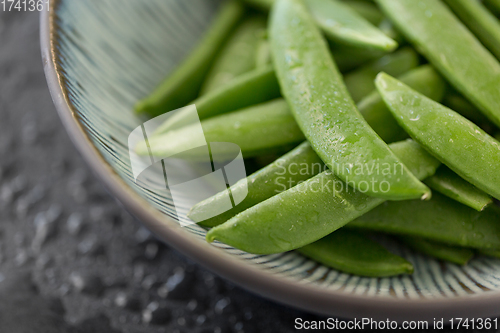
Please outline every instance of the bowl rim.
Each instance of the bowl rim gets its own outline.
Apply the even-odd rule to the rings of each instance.
[[[324,315],[346,318],[370,318],[382,320],[389,319],[401,322],[407,320],[426,320],[431,321],[436,318],[448,320],[457,317],[471,318],[476,317],[492,317],[500,315],[500,291],[493,291],[479,295],[470,295],[436,299],[400,299],[387,296],[372,296],[348,294],[341,291],[331,290],[266,273],[214,247],[193,238],[175,222],[152,207],[126,184],[115,172],[92,143],[79,121],[67,94],[57,61],[58,54],[56,46],[58,36],[55,22],[57,6],[63,0],[50,0],[50,11],[41,11],[40,16],[40,39],[43,65],[48,87],[59,116],[71,140],[92,171],[102,182],[112,195],[120,201],[125,208],[143,224],[162,240],[177,250],[208,269],[242,287],[265,298],[306,311]]]

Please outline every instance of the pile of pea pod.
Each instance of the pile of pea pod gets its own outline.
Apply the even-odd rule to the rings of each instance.
[[[322,264],[351,274],[378,277],[413,273],[413,264],[383,247],[372,234],[386,233],[417,252],[463,266],[476,255],[500,257],[500,210],[494,202],[500,198],[500,76],[500,15],[500,2],[496,0],[286,0],[227,0],[221,4],[211,25],[192,52],[154,92],[136,105],[136,112],[152,117],[191,104],[196,105],[207,142],[233,142],[240,147],[245,161],[261,169],[227,189],[231,195],[247,197],[239,204],[222,214],[212,217],[225,203],[227,190],[195,205],[187,216],[208,229],[207,242],[217,240],[244,251],[257,254],[272,254],[295,250]],[[190,146],[190,128],[187,117],[181,111],[160,126],[147,144],[139,144],[136,149],[138,154],[164,156]],[[188,157],[195,160],[201,157],[194,154]]]

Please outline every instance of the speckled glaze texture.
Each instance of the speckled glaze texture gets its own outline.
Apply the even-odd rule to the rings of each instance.
[[[52,95],[60,115],[74,142],[101,180],[120,201],[158,235],[186,254],[236,282],[266,297],[313,311],[346,317],[359,317],[392,318],[402,320],[458,316],[490,316],[499,314],[500,294],[500,261],[484,257],[474,259],[466,268],[444,263],[416,254],[405,248],[395,245],[393,250],[414,264],[416,272],[411,276],[377,279],[354,276],[329,269],[294,252],[266,255],[249,254],[216,242],[211,246],[205,243],[205,230],[195,225],[180,229],[171,198],[167,195],[147,190],[135,184],[131,171],[127,143],[128,134],[144,121],[131,111],[135,103],[154,89],[188,53],[205,29],[216,8],[217,1],[201,0],[158,0],[138,1],[134,0],[86,1],[60,0],[53,3],[53,13],[42,16],[42,40],[44,63]]]

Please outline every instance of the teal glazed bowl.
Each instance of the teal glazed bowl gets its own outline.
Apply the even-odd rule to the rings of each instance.
[[[160,238],[194,260],[235,283],[266,298],[309,311],[338,317],[404,320],[431,320],[435,318],[500,316],[500,260],[478,257],[465,267],[440,262],[399,247],[393,249],[415,265],[415,275],[389,278],[368,278],[349,275],[325,267],[294,252],[265,256],[246,253],[220,243],[208,244],[204,240],[205,230],[195,225],[181,227],[174,208],[172,198],[164,193],[145,189],[134,182],[127,144],[129,134],[144,121],[132,112],[133,105],[152,90],[187,54],[205,30],[219,3],[215,0],[83,0],[51,0],[51,11],[41,14],[41,42],[43,62],[49,87],[59,115],[73,142],[95,173],[111,192],[132,213]]]

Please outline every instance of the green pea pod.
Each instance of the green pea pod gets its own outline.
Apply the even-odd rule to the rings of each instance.
[[[341,2],[355,11],[373,25],[378,26],[384,19],[383,15],[376,5],[365,1],[351,0],[345,0]]]
[[[439,192],[478,211],[484,210],[488,205],[492,203],[492,198],[488,195],[474,186],[464,180],[448,168],[443,166],[438,169],[435,175],[425,180],[425,182],[430,188]]]
[[[418,66],[419,62],[417,53],[412,48],[404,48],[387,55],[349,73],[344,76],[344,82],[351,96],[356,103],[371,92],[375,90],[374,80],[377,74],[382,71],[394,76],[398,76]]]
[[[304,143],[293,151],[280,158],[273,163],[265,167],[254,175],[249,176],[246,181],[248,185],[248,197],[240,204],[222,215],[206,220],[208,216],[213,216],[212,211],[221,211],[220,206],[225,204],[227,196],[223,192],[196,205],[191,209],[190,216],[196,222],[207,220],[199,224],[211,227],[221,224],[242,211],[294,186],[312,177],[325,170],[324,165],[308,143]],[[377,127],[388,137],[394,138],[398,136],[407,137],[403,129],[398,125],[385,105],[378,92],[374,91],[370,96],[366,103],[360,103],[360,111],[367,119],[370,125]],[[445,90],[445,83],[430,65],[424,65],[407,73],[401,79],[425,94],[437,100],[441,99]],[[239,183],[229,189],[234,193],[242,190],[241,184]]]
[[[330,51],[339,69],[342,73],[346,73],[355,69],[360,66],[364,65],[369,62],[377,59],[383,56],[388,53],[378,50],[374,50],[366,49],[358,47],[347,46],[343,45],[330,43]]]
[[[378,50],[391,51],[397,48],[398,44],[393,40],[387,36],[375,26],[348,6],[341,2],[336,0],[303,0],[307,7],[303,9],[310,12],[319,28],[321,28],[327,38],[334,42],[338,42],[343,44]],[[261,9],[270,10],[275,4],[277,0],[247,0],[245,1]]]
[[[477,249],[500,249],[500,225],[498,221],[499,211],[497,207],[488,208],[482,212],[478,212],[436,192],[430,201],[425,202],[417,200],[396,202],[387,202],[368,213],[349,223],[347,227],[352,228],[382,232],[392,234],[420,237],[449,245]]]
[[[392,51],[398,47],[398,44],[348,6],[337,0],[304,0],[305,3],[309,9],[317,24],[323,31],[328,39],[334,42],[350,45],[386,51]]]
[[[384,202],[384,199],[369,196],[348,186],[328,170],[318,175],[246,210],[235,216],[223,224],[211,229],[206,236],[208,242],[212,242],[216,239],[222,242],[247,252],[259,254],[268,254],[284,252],[296,249],[312,243],[324,237]],[[433,174],[440,163],[424,151],[419,145],[412,141],[406,141],[389,145],[392,149],[419,179],[424,179]]]
[[[303,4],[300,0],[278,0],[274,6],[271,16],[269,33],[274,64],[282,92],[287,100],[300,128],[319,156],[339,178],[357,188],[368,182],[374,185],[367,190],[369,195],[394,200],[401,200],[413,198],[428,198],[431,194],[430,190],[413,175],[399,160],[366,122],[351,99],[340,74],[330,54],[326,43]],[[359,172],[359,168],[381,168],[382,164],[392,170],[385,175],[369,175],[363,171]],[[381,183],[389,184],[388,192],[381,191]],[[397,167],[403,172],[396,172]]]
[[[214,117],[201,121],[201,125],[207,142],[230,142],[239,146],[245,158],[256,156],[263,151],[278,147],[303,141],[304,137],[289,110],[287,103],[282,98],[254,106],[238,111]],[[184,158],[195,160],[205,159],[205,151],[189,149],[196,146],[196,139],[191,133],[195,132],[198,124],[190,125],[158,135],[154,135],[149,138],[149,148],[145,142],[140,143],[136,149],[137,154],[148,156],[150,151],[153,156],[173,156],[176,152],[185,151]],[[218,157],[224,160],[231,157],[234,151],[231,146],[226,155],[224,151],[218,151]]]
[[[360,276],[377,277],[397,276],[403,274],[412,274],[414,270],[413,265],[403,258],[392,253],[378,243],[358,232],[350,230],[341,229],[313,243],[299,249],[297,251],[308,257],[329,267],[348,273]]]
[[[452,89],[445,95],[442,104],[459,113],[463,116],[482,127],[491,124],[487,118],[474,106],[462,96],[457,92]]]
[[[478,252],[478,254],[490,257],[496,258],[500,258],[500,248],[499,250],[491,249],[487,250],[483,249],[479,249]]]
[[[207,75],[201,90],[202,95],[217,89],[231,81],[238,76],[256,68],[256,60],[255,53],[258,46],[266,29],[267,21],[265,17],[256,15],[248,18],[240,24],[230,37],[222,49],[219,54]]]
[[[206,75],[221,46],[227,38],[244,13],[244,8],[240,2],[233,0],[228,0],[222,4],[218,14],[214,19],[212,25],[198,45],[184,62],[149,96],[137,103],[135,107],[136,112],[142,114],[147,114],[153,117],[180,108],[196,98]]]
[[[438,259],[451,262],[460,265],[465,265],[472,259],[474,255],[474,251],[470,249],[466,248],[458,247],[432,241],[418,237],[404,236],[400,236],[399,239],[405,244],[416,251]]]
[[[448,7],[440,1],[432,0],[376,0],[383,11],[406,37],[443,75],[452,85],[466,97],[497,125],[500,125],[500,69],[500,63],[455,16]]]
[[[478,38],[499,60],[500,58],[500,23],[498,20],[480,1],[476,0],[443,0],[455,13],[462,21]]]
[[[373,92],[364,98],[358,103],[358,107],[361,113],[368,123],[383,140],[389,143],[402,140],[408,137],[407,133],[401,128],[385,104],[377,90]],[[438,73],[429,65],[424,65],[412,70],[400,77],[400,80],[414,89],[434,100],[439,101],[443,98],[446,88],[446,83]]]
[[[498,16],[500,15],[500,0],[484,0],[484,3],[490,11],[494,13],[497,17]]]
[[[264,68],[257,69],[239,76],[233,80],[231,84],[224,86],[205,95],[192,102],[196,106],[198,115],[201,120],[228,112],[237,110],[274,99],[280,97],[280,90],[274,70],[270,65]],[[190,123],[190,118],[185,116],[190,114],[182,111],[171,117],[156,130],[155,134],[163,133],[173,129],[177,129]]]
[[[386,35],[397,42],[400,45],[404,43],[405,43],[405,41],[403,35],[396,29],[391,21],[387,19],[384,19],[378,26],[379,29]]]
[[[244,196],[244,192],[248,189],[248,193],[245,199],[239,204],[223,214],[210,218],[214,213],[221,211],[218,207],[220,207],[225,197],[226,192],[222,192],[192,207],[188,215],[193,221],[198,222],[202,225],[208,227],[216,226],[225,222],[234,216],[243,211],[316,175],[324,171],[326,167],[306,141],[296,148],[264,168],[237,183],[230,188],[231,193],[237,197]]]
[[[398,122],[414,140],[418,142],[457,174],[478,188],[498,199],[500,198],[500,143],[464,117],[440,104],[431,100],[410,88],[401,82],[384,73],[377,75],[376,84],[382,97]]]
[[[271,65],[272,63],[271,53],[270,46],[269,42],[267,38],[262,38],[257,47],[257,49],[255,57],[256,68],[262,68]]]

